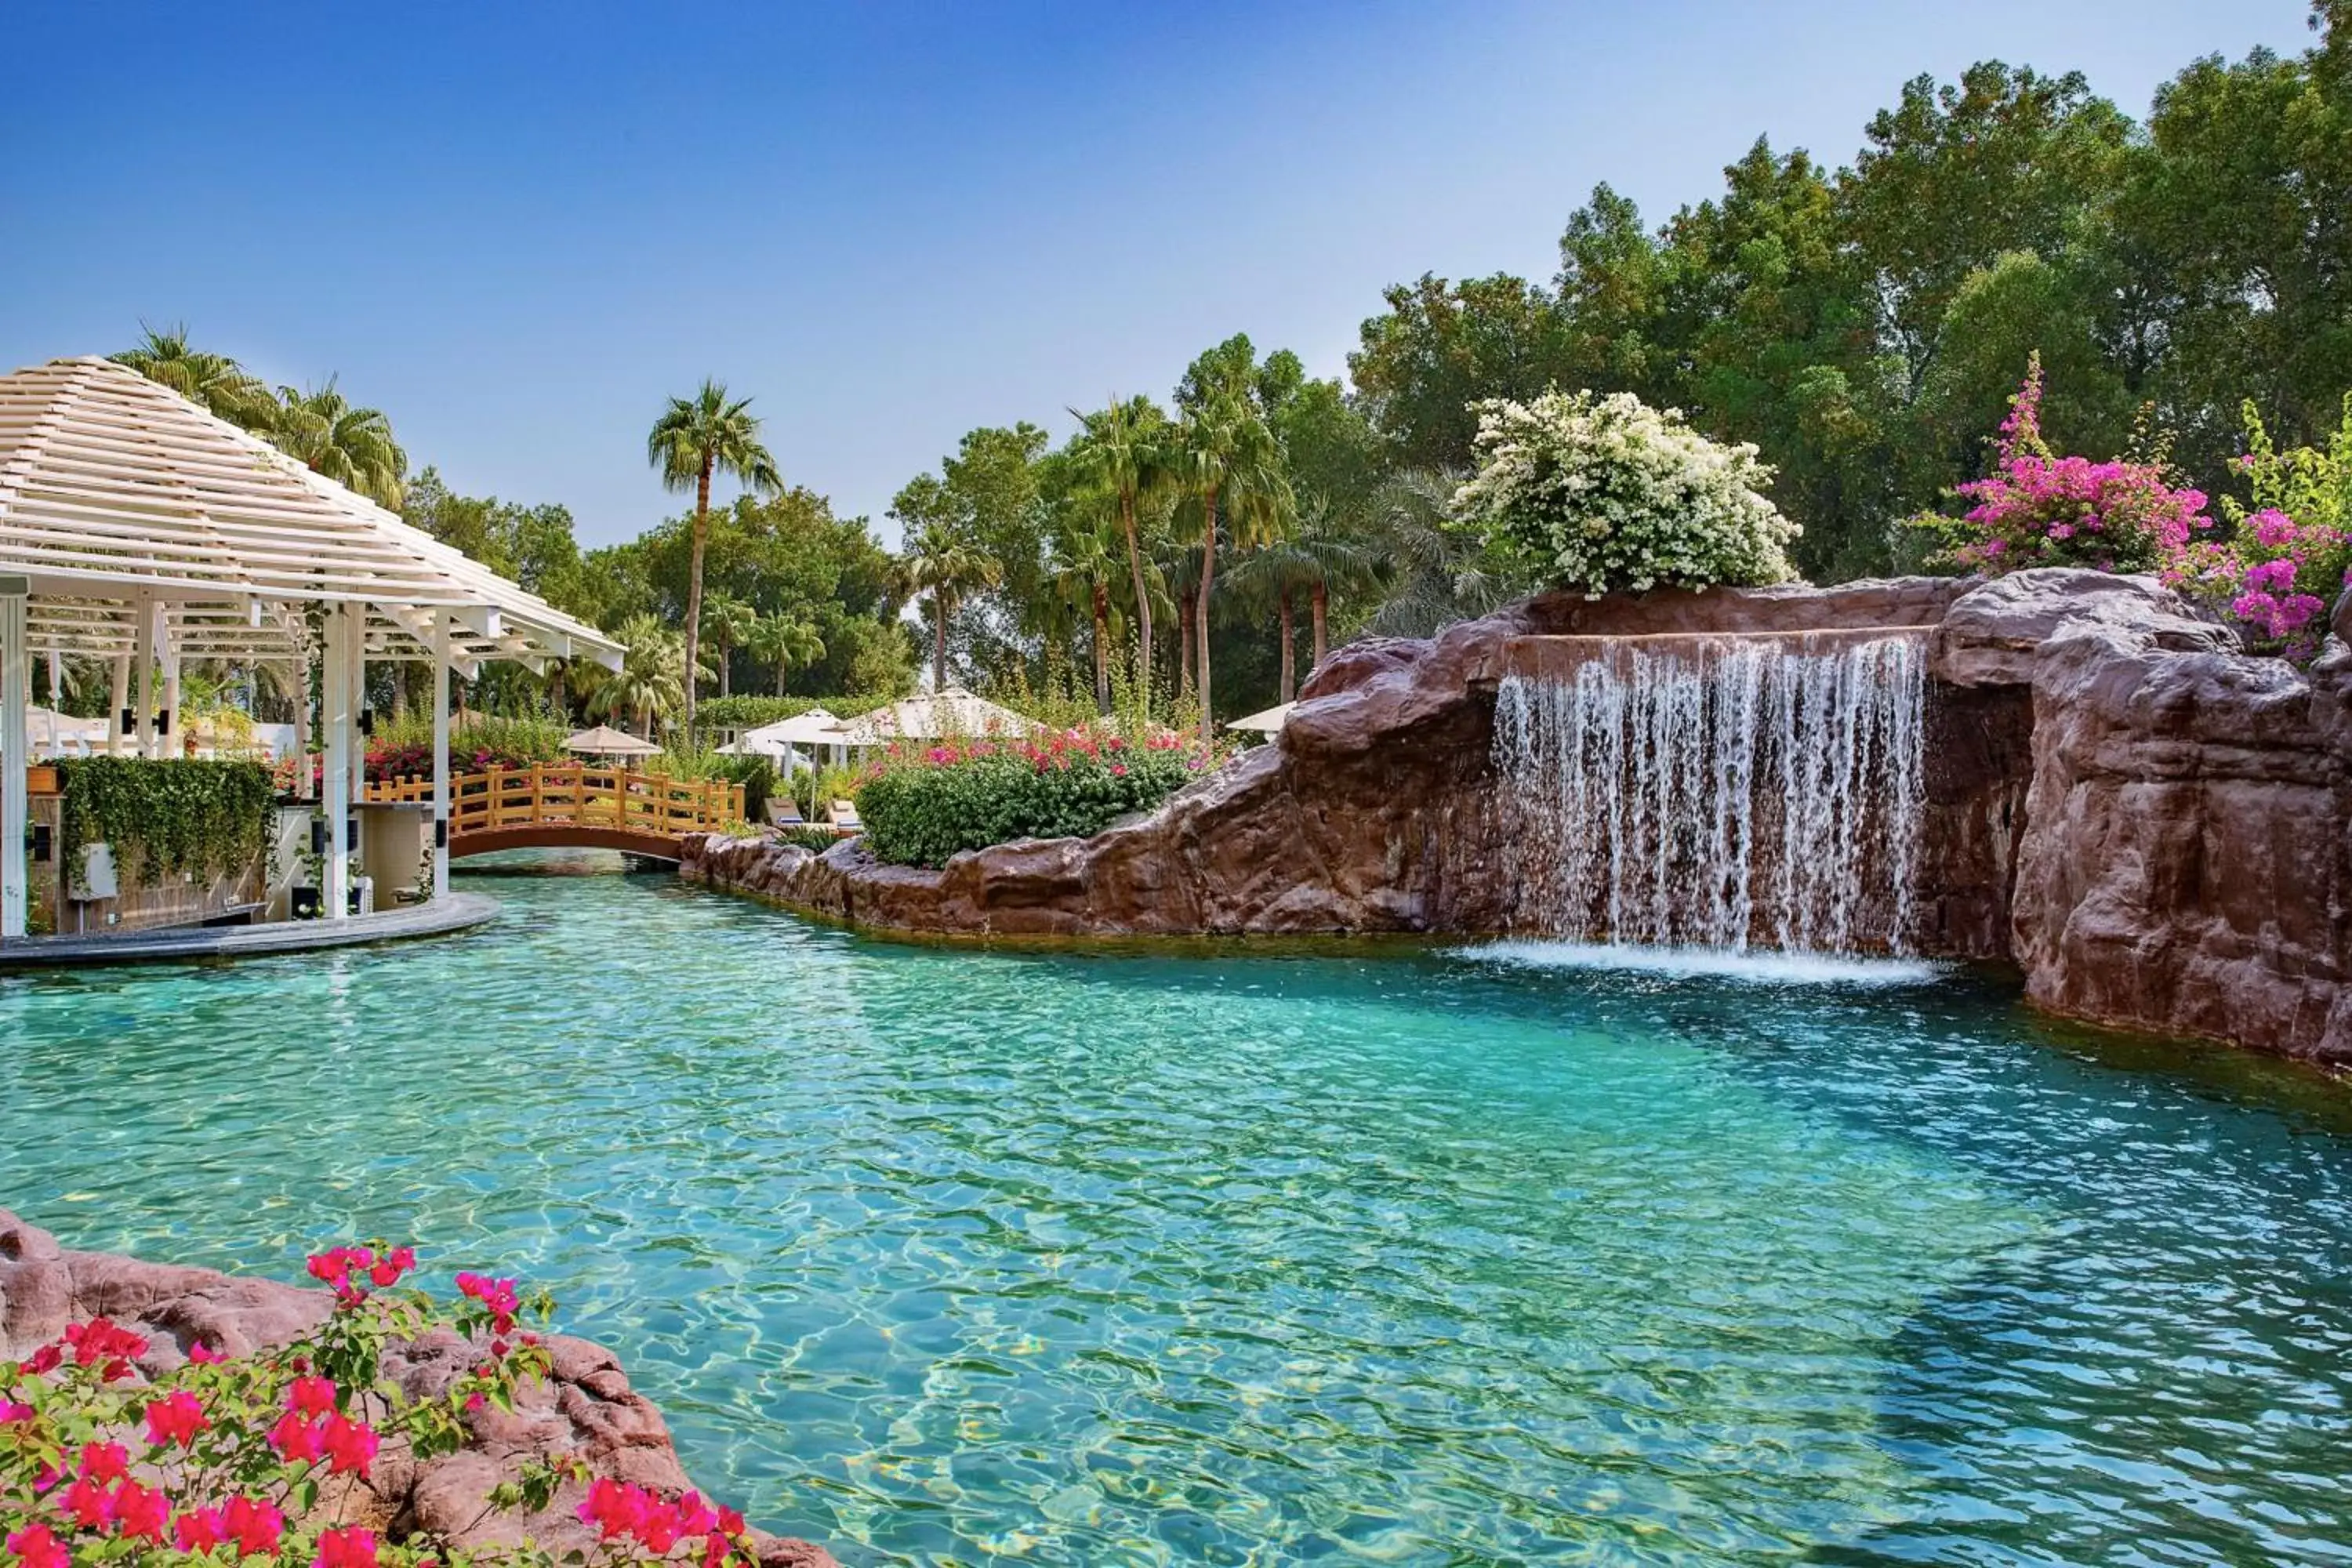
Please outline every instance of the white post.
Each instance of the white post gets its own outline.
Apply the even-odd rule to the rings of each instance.
[[[106,755],[119,756],[126,731],[125,716],[130,705],[131,657],[118,654],[110,661],[110,681]]]
[[[134,755],[152,759],[156,753],[153,728],[153,685],[157,607],[142,598],[137,606],[134,661],[137,698],[134,723],[135,744]]]
[[[311,802],[317,798],[316,783],[313,769],[313,744],[317,737],[312,722],[314,698],[312,667],[308,649],[304,647],[299,657],[297,674],[299,689],[296,739],[299,760],[296,795],[298,802]]]
[[[181,728],[181,658],[166,616],[159,605],[157,616],[157,639],[163,671],[163,700],[158,753],[168,757],[186,754],[187,740]]]
[[[430,898],[437,901],[448,895],[449,857],[448,835],[451,811],[449,769],[450,626],[447,615],[436,609],[431,650],[434,669],[433,785],[434,858]]]
[[[348,838],[351,810],[352,739],[350,610],[339,602],[328,611],[325,634],[323,693],[326,754],[321,805],[326,820],[326,851],[320,881],[325,918],[338,921],[347,918],[350,884]]]
[[[27,637],[28,580],[22,576],[0,577],[0,758],[5,758],[5,777],[0,777],[0,940],[18,940],[28,934],[29,879],[26,840],[28,822],[26,794],[29,756],[28,714],[30,663]]]

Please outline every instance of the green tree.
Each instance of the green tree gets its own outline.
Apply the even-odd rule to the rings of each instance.
[[[1171,467],[1194,503],[1202,573],[1194,612],[1202,744],[1213,744],[1213,676],[1210,635],[1218,537],[1222,526],[1231,532],[1237,548],[1250,548],[1280,530],[1293,505],[1279,442],[1267,425],[1244,376],[1249,342],[1241,337],[1204,354],[1189,371],[1178,395],[1184,411],[1171,442]],[[1238,366],[1232,353],[1237,342],[1244,356]]]
[[[671,490],[691,489],[695,495],[688,598],[685,607],[684,668],[697,668],[711,483],[715,474],[727,474],[751,489],[772,493],[783,488],[775,462],[760,440],[761,422],[748,412],[750,398],[730,401],[725,384],[709,378],[691,398],[672,398],[647,437],[648,458]],[[689,731],[693,721],[695,681],[686,681],[684,717]]]
[[[776,696],[784,697],[791,669],[805,666],[825,657],[825,643],[814,626],[808,622],[785,616],[755,618],[746,634],[743,645],[755,659],[771,667],[774,672]]]
[[[711,645],[719,696],[730,695],[730,656],[733,649],[743,645],[759,620],[758,610],[749,603],[722,593],[707,594],[703,605],[702,634]]]
[[[268,432],[275,444],[317,473],[394,510],[401,509],[407,468],[407,456],[394,437],[390,420],[379,410],[353,405],[340,393],[331,376],[324,386],[303,392],[288,385],[279,388],[279,407]]]
[[[111,356],[114,362],[128,366],[225,420],[265,436],[272,430],[279,407],[265,384],[244,370],[234,358],[193,349],[184,323],[160,330],[142,322],[142,340],[136,347]]]
[[[1082,437],[1073,447],[1074,457],[1083,472],[1116,499],[1138,619],[1140,667],[1148,678],[1153,664],[1152,596],[1146,584],[1146,549],[1139,529],[1139,510],[1169,476],[1165,448],[1170,427],[1164,413],[1149,397],[1139,396],[1123,400],[1114,398],[1103,411],[1081,416]]]
[[[908,542],[905,556],[908,581],[918,590],[930,594],[934,631],[933,690],[947,689],[947,627],[957,600],[971,590],[997,584],[1003,575],[1000,564],[947,524],[936,521],[926,524]]]
[[[602,673],[588,700],[590,713],[635,723],[638,732],[649,741],[655,737],[655,725],[683,708],[686,699],[686,653],[678,634],[654,616],[641,614],[621,626],[614,634],[625,647],[622,668]]]

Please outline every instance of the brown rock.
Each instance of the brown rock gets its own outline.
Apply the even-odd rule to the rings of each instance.
[[[1937,679],[1955,687],[2032,684],[2041,647],[2063,632],[2102,625],[2149,638],[2154,646],[2182,652],[2237,652],[2242,646],[2233,632],[2195,616],[2188,603],[2151,577],[2116,575],[2084,569],[2032,568],[1984,583],[1958,597],[1943,618],[1936,635],[1930,667]]]

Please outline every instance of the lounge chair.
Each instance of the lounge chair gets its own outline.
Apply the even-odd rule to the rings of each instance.
[[[832,804],[828,816],[829,824],[839,833],[845,836],[853,836],[862,832],[862,826],[854,803],[844,799],[836,799]]]
[[[772,796],[766,803],[766,815],[771,825],[782,828],[803,826],[808,824],[792,796],[786,795],[779,797]]]

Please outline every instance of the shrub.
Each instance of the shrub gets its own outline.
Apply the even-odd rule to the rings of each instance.
[[[727,697],[701,699],[697,707],[697,726],[704,731],[749,730],[781,721],[820,707],[842,720],[857,716],[895,700],[887,696],[869,695],[811,698],[734,693]]]
[[[267,844],[275,788],[271,771],[259,762],[102,757],[66,759],[58,763],[62,804],[60,858],[69,876],[79,878],[84,847],[102,841],[112,847],[119,873],[126,883],[153,884],[184,874],[205,880],[241,871],[257,861]]]
[[[1678,410],[1654,410],[1629,394],[1603,395],[1549,392],[1529,404],[1496,399],[1476,404],[1478,472],[1454,494],[1453,515],[1519,575],[1593,595],[1671,584],[1694,588],[1780,582],[1795,575],[1783,549],[1801,531],[1759,493],[1772,474],[1749,445],[1717,444],[1691,428]]]
[[[310,1258],[310,1273],[334,1289],[337,1304],[323,1326],[299,1341],[235,1359],[198,1341],[184,1365],[149,1383],[134,1368],[148,1342],[103,1317],[78,1323],[18,1363],[0,1363],[0,1531],[13,1568],[68,1568],[68,1563],[241,1563],[247,1568],[415,1568],[469,1560],[424,1529],[384,1539],[337,1517],[388,1442],[421,1459],[454,1451],[467,1439],[469,1415],[489,1404],[511,1413],[516,1387],[548,1373],[549,1352],[520,1322],[525,1308],[513,1281],[458,1274],[459,1305],[445,1310],[422,1292],[394,1289],[415,1264],[413,1250],[376,1246],[336,1248]],[[598,1562],[652,1562],[690,1540],[708,1568],[755,1561],[744,1521],[688,1493],[674,1501],[599,1477],[577,1513],[606,1541]],[[383,1373],[385,1350],[434,1334],[456,1334],[476,1358],[442,1397],[414,1398]],[[533,1462],[491,1492],[491,1508],[542,1510],[562,1482],[587,1479],[583,1465]],[[527,1543],[473,1552],[474,1563],[552,1568],[552,1554]]]
[[[957,853],[1024,837],[1084,837],[1099,831],[1121,816],[1155,806],[1206,765],[1197,747],[1172,731],[1152,731],[1137,742],[1107,728],[1066,730],[1031,740],[906,742],[893,749],[856,793],[867,848],[887,862],[938,868]]]
[[[2168,584],[2226,607],[2253,647],[2302,661],[2315,653],[2326,628],[2322,618],[2328,604],[2352,579],[2352,395],[2347,396],[2342,425],[2325,450],[2307,447],[2277,451],[2251,401],[2244,407],[2249,450],[2232,463],[2249,480],[2254,510],[2230,497],[2221,505],[2233,528],[2227,540],[2197,542],[2174,553],[2162,573]]]
[[[1997,574],[2033,566],[2075,566],[2118,573],[2153,572],[2188,549],[2195,536],[2213,528],[2203,492],[2168,484],[2162,461],[2119,458],[2102,462],[2053,453],[2039,428],[2043,378],[2037,353],[2000,428],[1994,470],[1986,477],[1960,486],[1955,494],[1975,504],[1959,521],[1922,518],[1915,522],[1942,532],[1950,544],[1946,560],[1960,569]]]

